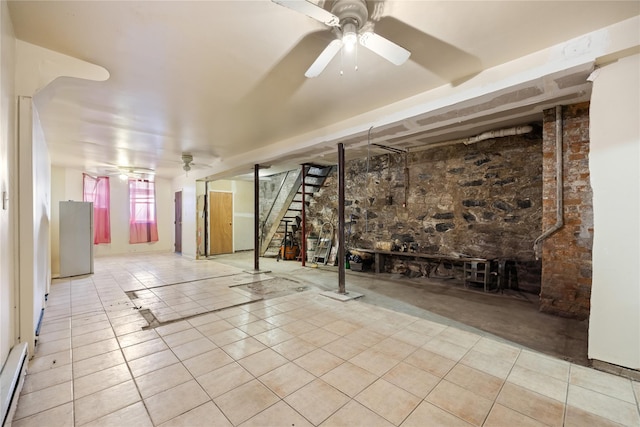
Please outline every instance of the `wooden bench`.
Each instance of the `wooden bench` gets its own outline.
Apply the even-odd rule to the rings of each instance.
[[[479,283],[483,284],[485,293],[490,283],[491,265],[491,260],[482,258],[468,257],[461,257],[438,254],[429,254],[413,252],[385,251],[387,250],[357,248],[353,248],[352,251],[372,254],[374,257],[375,273],[381,273],[383,269],[385,258],[388,256],[394,256],[424,260],[427,262],[426,276],[430,277],[431,272],[436,271],[442,262],[458,263],[463,264],[464,274],[464,285],[467,286],[469,282]]]

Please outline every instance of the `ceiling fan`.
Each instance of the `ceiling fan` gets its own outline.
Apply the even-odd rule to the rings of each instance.
[[[369,18],[369,12],[365,0],[335,0],[330,12],[307,0],[271,0],[275,3],[304,14],[332,28],[337,37],[322,52],[305,73],[306,78],[316,77],[323,71],[333,58],[343,47],[348,50],[352,49],[357,42],[395,65],[401,65],[408,59],[411,53],[407,50],[391,41],[373,32],[373,23]]]
[[[108,166],[97,168],[97,174],[101,176],[118,176],[121,180],[134,179],[138,179],[153,180],[155,175],[155,171],[150,168],[139,167],[129,166],[118,166],[108,165]]]
[[[188,153],[183,153],[181,156],[182,163],[183,163],[182,167],[184,171],[188,173],[191,169],[193,164],[193,155],[192,155]]]
[[[187,152],[183,152],[181,155],[181,165],[187,176],[190,171],[194,169],[204,169],[212,165],[198,162],[194,162],[194,154]],[[220,159],[216,156],[210,157],[212,156],[202,155],[200,157],[216,160]]]

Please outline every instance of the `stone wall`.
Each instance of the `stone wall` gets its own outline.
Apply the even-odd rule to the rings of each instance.
[[[541,311],[581,319],[588,318],[590,307],[592,261],[593,221],[592,189],[590,185],[589,162],[589,102],[563,107],[563,181],[564,227],[544,241],[542,249],[543,268],[542,268]],[[542,222],[544,231],[556,224],[556,159],[555,148],[556,142],[555,109],[544,111],[543,138],[543,166],[544,196]]]
[[[542,140],[539,133],[531,135],[507,137],[489,140],[468,146],[460,144],[401,154],[392,153],[346,162],[345,212],[347,224],[345,232],[348,247],[374,248],[380,242],[406,247],[417,252],[453,255],[462,254],[485,258],[505,258],[516,262],[517,283],[521,289],[533,292],[539,292],[541,263],[535,260],[532,243],[541,234],[542,212]],[[337,226],[337,183],[334,175],[327,179],[324,189],[311,200],[308,217],[315,227],[328,220]],[[400,258],[393,258],[386,267],[387,271],[409,274],[413,276],[425,275],[426,268],[418,262],[409,262]]]

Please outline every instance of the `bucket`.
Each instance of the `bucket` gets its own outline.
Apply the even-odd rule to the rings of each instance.
[[[281,251],[282,259],[287,260],[294,260],[296,257],[298,253],[298,246],[281,246],[280,251]]]
[[[311,238],[307,239],[306,251],[309,253],[310,252],[314,252],[316,249],[316,247],[318,239],[316,238]]]

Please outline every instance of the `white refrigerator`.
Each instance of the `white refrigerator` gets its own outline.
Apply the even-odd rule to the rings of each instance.
[[[60,277],[66,277],[90,274],[94,272],[93,249],[93,203],[89,202],[65,201],[61,201],[59,205],[59,245],[60,267]]]

